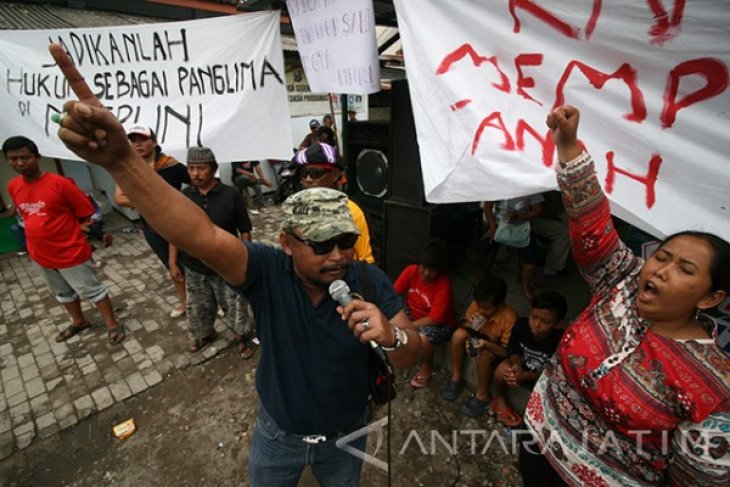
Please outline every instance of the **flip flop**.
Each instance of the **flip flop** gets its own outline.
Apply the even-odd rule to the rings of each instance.
[[[218,337],[218,332],[214,331],[207,336],[202,338],[189,341],[188,346],[188,351],[192,353],[196,353],[201,351],[209,344],[214,342]]]
[[[108,329],[108,343],[113,346],[119,344],[125,340],[126,336],[123,325],[119,324],[117,326]]]
[[[488,405],[488,401],[483,401],[479,399],[475,396],[472,396],[467,402],[463,404],[460,408],[461,413],[467,416],[474,418],[481,416],[484,412]]]
[[[238,352],[242,359],[247,360],[251,359],[255,353],[256,349],[253,343],[244,337],[238,338],[237,345],[236,345]]]
[[[411,379],[410,383],[411,387],[416,388],[414,389],[422,388],[428,385],[434,373],[432,373],[424,377],[417,374]]]
[[[522,419],[509,405],[504,408],[499,408],[494,400],[491,403],[491,408],[497,420],[499,421],[504,425],[511,428],[518,426],[522,423]]]
[[[64,342],[76,335],[85,329],[89,328],[92,325],[87,321],[77,327],[72,324],[65,329],[59,333],[55,339],[56,342]]]

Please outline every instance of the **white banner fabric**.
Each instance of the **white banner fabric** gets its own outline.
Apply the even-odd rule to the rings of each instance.
[[[187,147],[201,145],[211,147],[219,162],[272,158],[288,160],[291,156],[291,134],[278,12],[264,12],[191,21],[102,28],[51,30],[0,30],[0,138],[22,134],[34,140],[44,156],[72,159],[78,158],[65,148],[56,135],[57,127],[50,119],[52,114],[61,112],[63,103],[74,96],[48,52],[48,44],[53,41],[65,47],[93,91],[128,129],[137,123],[154,129],[164,151],[184,161]]]
[[[425,2],[395,0],[415,119],[427,201],[435,202],[496,200],[554,189],[556,155],[544,121],[551,108],[568,102],[581,110],[580,138],[596,161],[599,178],[618,216],[658,236],[689,228],[713,232],[730,240],[730,165],[727,154],[730,145],[728,76],[730,8],[727,1],[695,0],[691,2],[615,0],[611,1],[516,0]]]
[[[380,72],[374,14],[372,0],[287,0],[287,9],[293,25],[300,57],[312,91],[319,92],[357,94],[370,94],[380,90]]]

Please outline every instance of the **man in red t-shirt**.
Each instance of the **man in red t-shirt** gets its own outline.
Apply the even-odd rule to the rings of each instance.
[[[125,339],[124,329],[115,319],[111,302],[106,288],[99,282],[91,260],[91,249],[81,229],[81,222],[88,222],[94,211],[88,197],[81,192],[71,179],[52,173],[43,172],[39,166],[40,154],[35,143],[22,135],[8,138],[3,144],[2,151],[11,168],[19,174],[8,183],[8,191],[17,209],[24,221],[28,252],[48,286],[70,315],[73,322],[56,337],[57,342],[65,341],[91,325],[82,312],[79,295],[93,302],[98,309],[108,329],[108,342],[114,346]]]
[[[457,323],[454,310],[451,281],[447,274],[449,259],[447,244],[435,238],[425,245],[418,264],[413,264],[404,269],[394,284],[394,288],[398,294],[405,295],[406,304],[414,325],[418,329],[423,351],[419,370],[409,383],[413,388],[420,388],[428,385],[433,374],[433,362],[436,345],[448,342]]]

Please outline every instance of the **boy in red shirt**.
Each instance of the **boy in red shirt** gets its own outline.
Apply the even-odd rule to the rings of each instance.
[[[20,175],[9,182],[8,189],[13,202],[24,221],[29,256],[38,266],[39,272],[56,298],[66,309],[73,322],[55,338],[57,342],[65,341],[90,326],[82,311],[79,294],[96,305],[108,329],[108,340],[111,345],[121,343],[125,337],[124,329],[115,319],[107,289],[99,282],[91,260],[91,249],[81,229],[81,223],[88,223],[94,211],[88,197],[81,192],[71,179],[56,174],[43,172],[39,166],[40,154],[35,143],[22,135],[8,138],[3,144],[2,151],[11,168]]]
[[[413,264],[405,268],[393,285],[397,293],[405,296],[408,310],[414,325],[418,329],[423,351],[419,370],[409,383],[413,388],[421,388],[428,384],[433,374],[433,362],[436,345],[448,342],[456,322],[453,304],[452,288],[450,280],[447,274],[449,258],[447,245],[443,241],[435,239],[427,243],[422,253],[419,264]]]

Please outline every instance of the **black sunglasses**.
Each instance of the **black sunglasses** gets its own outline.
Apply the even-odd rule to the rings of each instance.
[[[305,239],[293,233],[288,233],[298,241],[307,245],[313,250],[316,255],[325,255],[329,253],[333,250],[336,244],[340,250],[344,250],[351,249],[355,244],[359,236],[351,233],[343,235],[339,237],[321,242],[316,242]]]
[[[331,171],[331,169],[319,168],[313,168],[301,167],[300,170],[301,179],[306,179],[304,178],[309,177],[314,180],[320,179],[322,177],[326,174]]]

